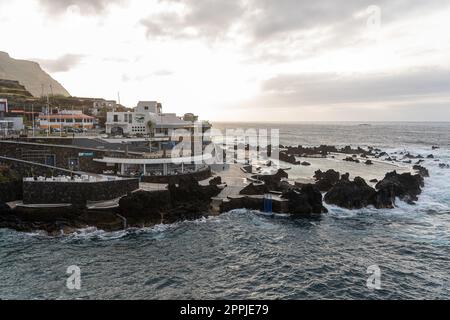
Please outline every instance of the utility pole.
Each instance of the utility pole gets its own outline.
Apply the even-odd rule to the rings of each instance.
[[[35,123],[34,108],[34,104],[32,104],[32,134],[34,138],[35,136]]]
[[[48,125],[47,136],[48,138],[50,133],[51,128],[50,125],[50,119],[49,104],[49,97],[47,93],[47,121]]]

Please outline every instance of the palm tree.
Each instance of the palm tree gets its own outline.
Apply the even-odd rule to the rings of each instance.
[[[148,127],[150,133],[150,137],[153,137],[154,135],[154,129],[156,125],[155,122],[154,122],[151,120],[150,119],[147,123],[147,127]]]

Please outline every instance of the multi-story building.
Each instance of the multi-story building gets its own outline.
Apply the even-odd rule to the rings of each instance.
[[[113,100],[96,99],[93,103],[93,107],[90,110],[91,114],[95,115],[99,115],[102,110],[106,110],[108,112],[113,111],[115,110],[117,106],[117,102]]]
[[[198,117],[188,113],[185,117],[180,117],[173,113],[163,113],[161,104],[155,101],[140,101],[135,109],[129,112],[107,112],[106,132],[109,134],[126,135],[149,135],[155,137],[168,137],[172,136],[173,131],[179,129],[184,129],[192,131],[197,122]],[[209,123],[203,122],[203,130],[211,128]]]
[[[7,135],[11,133],[17,133],[23,130],[24,129],[23,118],[21,117],[0,117],[0,135]]]
[[[50,128],[54,129],[75,128],[79,128],[90,129],[94,128],[95,118],[84,114],[80,111],[61,110],[57,113],[53,113],[49,114],[41,113],[37,119],[40,129],[46,129]]]

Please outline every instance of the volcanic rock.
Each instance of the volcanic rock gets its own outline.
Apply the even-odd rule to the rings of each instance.
[[[419,174],[423,177],[429,177],[429,173],[428,169],[425,168],[425,167],[418,165],[414,165],[413,168],[414,170],[418,171]]]
[[[353,181],[349,181],[341,180],[326,194],[324,199],[326,203],[349,209],[359,209],[367,206],[373,204],[373,199],[376,193],[376,191],[365,182],[365,180],[360,177],[356,177]]]
[[[315,173],[314,177],[317,181],[315,185],[320,191],[324,192],[328,191],[339,181],[340,177],[340,173],[332,169],[329,170],[323,173],[321,170],[317,170]]]
[[[386,174],[385,178],[376,185],[379,195],[378,199],[374,202],[376,207],[386,207],[387,203],[395,204],[395,198],[397,197],[411,204],[418,200],[418,195],[420,195],[422,191],[421,189],[424,185],[424,180],[422,176],[418,174],[414,175],[407,173],[399,174],[395,171]]]
[[[288,205],[289,209],[289,213],[296,215],[305,215],[326,213],[327,209],[323,205],[323,201],[321,192],[312,184],[304,185],[301,189],[292,189],[282,194],[282,198],[290,200],[289,201]]]
[[[220,176],[216,176],[218,177],[215,177],[209,181],[209,185],[213,186],[217,186],[222,184],[222,178]]]

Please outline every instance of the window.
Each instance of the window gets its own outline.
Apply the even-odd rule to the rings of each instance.
[[[113,120],[114,122],[118,122],[119,121],[118,116],[119,115],[114,115],[114,119]]]

